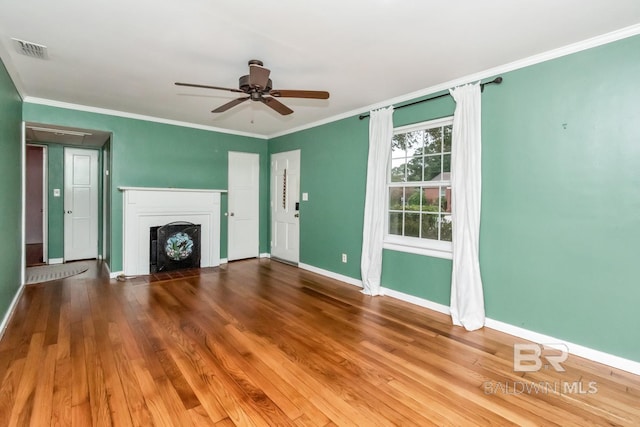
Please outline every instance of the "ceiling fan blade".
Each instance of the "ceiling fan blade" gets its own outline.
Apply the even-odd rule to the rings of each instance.
[[[282,115],[287,115],[293,113],[291,109],[274,98],[268,97],[264,98],[260,98],[261,102],[262,102]]]
[[[224,112],[237,105],[251,98],[248,97],[244,97],[246,98],[238,98],[231,101],[213,110],[212,109],[212,113],[220,113]]]
[[[256,64],[250,64],[249,69],[250,69],[249,78],[249,83],[251,87],[259,87],[263,89],[267,87],[269,80],[270,70]]]
[[[276,97],[288,97],[301,98],[324,99],[329,99],[329,92],[323,91],[299,90],[271,90],[269,95]]]
[[[175,82],[175,85],[182,86],[191,87],[202,88],[211,89],[222,90],[240,93],[244,93],[242,90],[231,88],[220,87],[207,85],[195,84],[187,83]]]

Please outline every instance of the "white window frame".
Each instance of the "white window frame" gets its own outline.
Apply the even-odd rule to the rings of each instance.
[[[452,259],[452,242],[389,234],[389,188],[393,186],[391,182],[391,173],[392,163],[390,157],[388,167],[387,176],[385,214],[385,231],[383,247],[385,249],[404,252],[433,257],[447,259]],[[410,125],[394,128],[394,135],[419,130],[449,125],[453,125],[453,116],[449,116]],[[411,182],[404,182],[404,186],[409,186]],[[415,184],[420,185],[425,182],[420,181]]]

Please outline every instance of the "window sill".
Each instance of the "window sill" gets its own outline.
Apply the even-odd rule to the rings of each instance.
[[[411,246],[404,244],[395,243],[391,242],[384,242],[383,247],[384,249],[415,254],[419,255],[452,260],[452,250],[446,250],[430,248],[423,247]]]

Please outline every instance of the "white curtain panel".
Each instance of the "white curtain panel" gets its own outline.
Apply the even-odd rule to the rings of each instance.
[[[481,198],[481,92],[480,83],[453,88],[449,91],[456,102],[452,134],[452,142],[453,146],[451,163],[452,207],[453,232],[452,236],[453,258],[450,310],[453,324],[461,326],[470,331],[482,328],[485,321],[484,298],[479,262],[479,241]]]
[[[363,293],[370,295],[380,295],[383,244],[386,209],[387,176],[393,133],[393,106],[383,109],[375,110],[370,112],[369,138],[369,147],[365,201],[361,271],[363,286]]]

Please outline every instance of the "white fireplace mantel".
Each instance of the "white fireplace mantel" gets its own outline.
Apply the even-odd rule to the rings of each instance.
[[[150,249],[149,244],[149,228],[157,226],[161,226],[171,222],[184,221],[201,225],[201,267],[211,267],[220,265],[220,213],[221,207],[220,196],[225,190],[139,187],[118,187],[124,193],[123,208],[123,269],[125,275],[138,275],[149,274]]]

